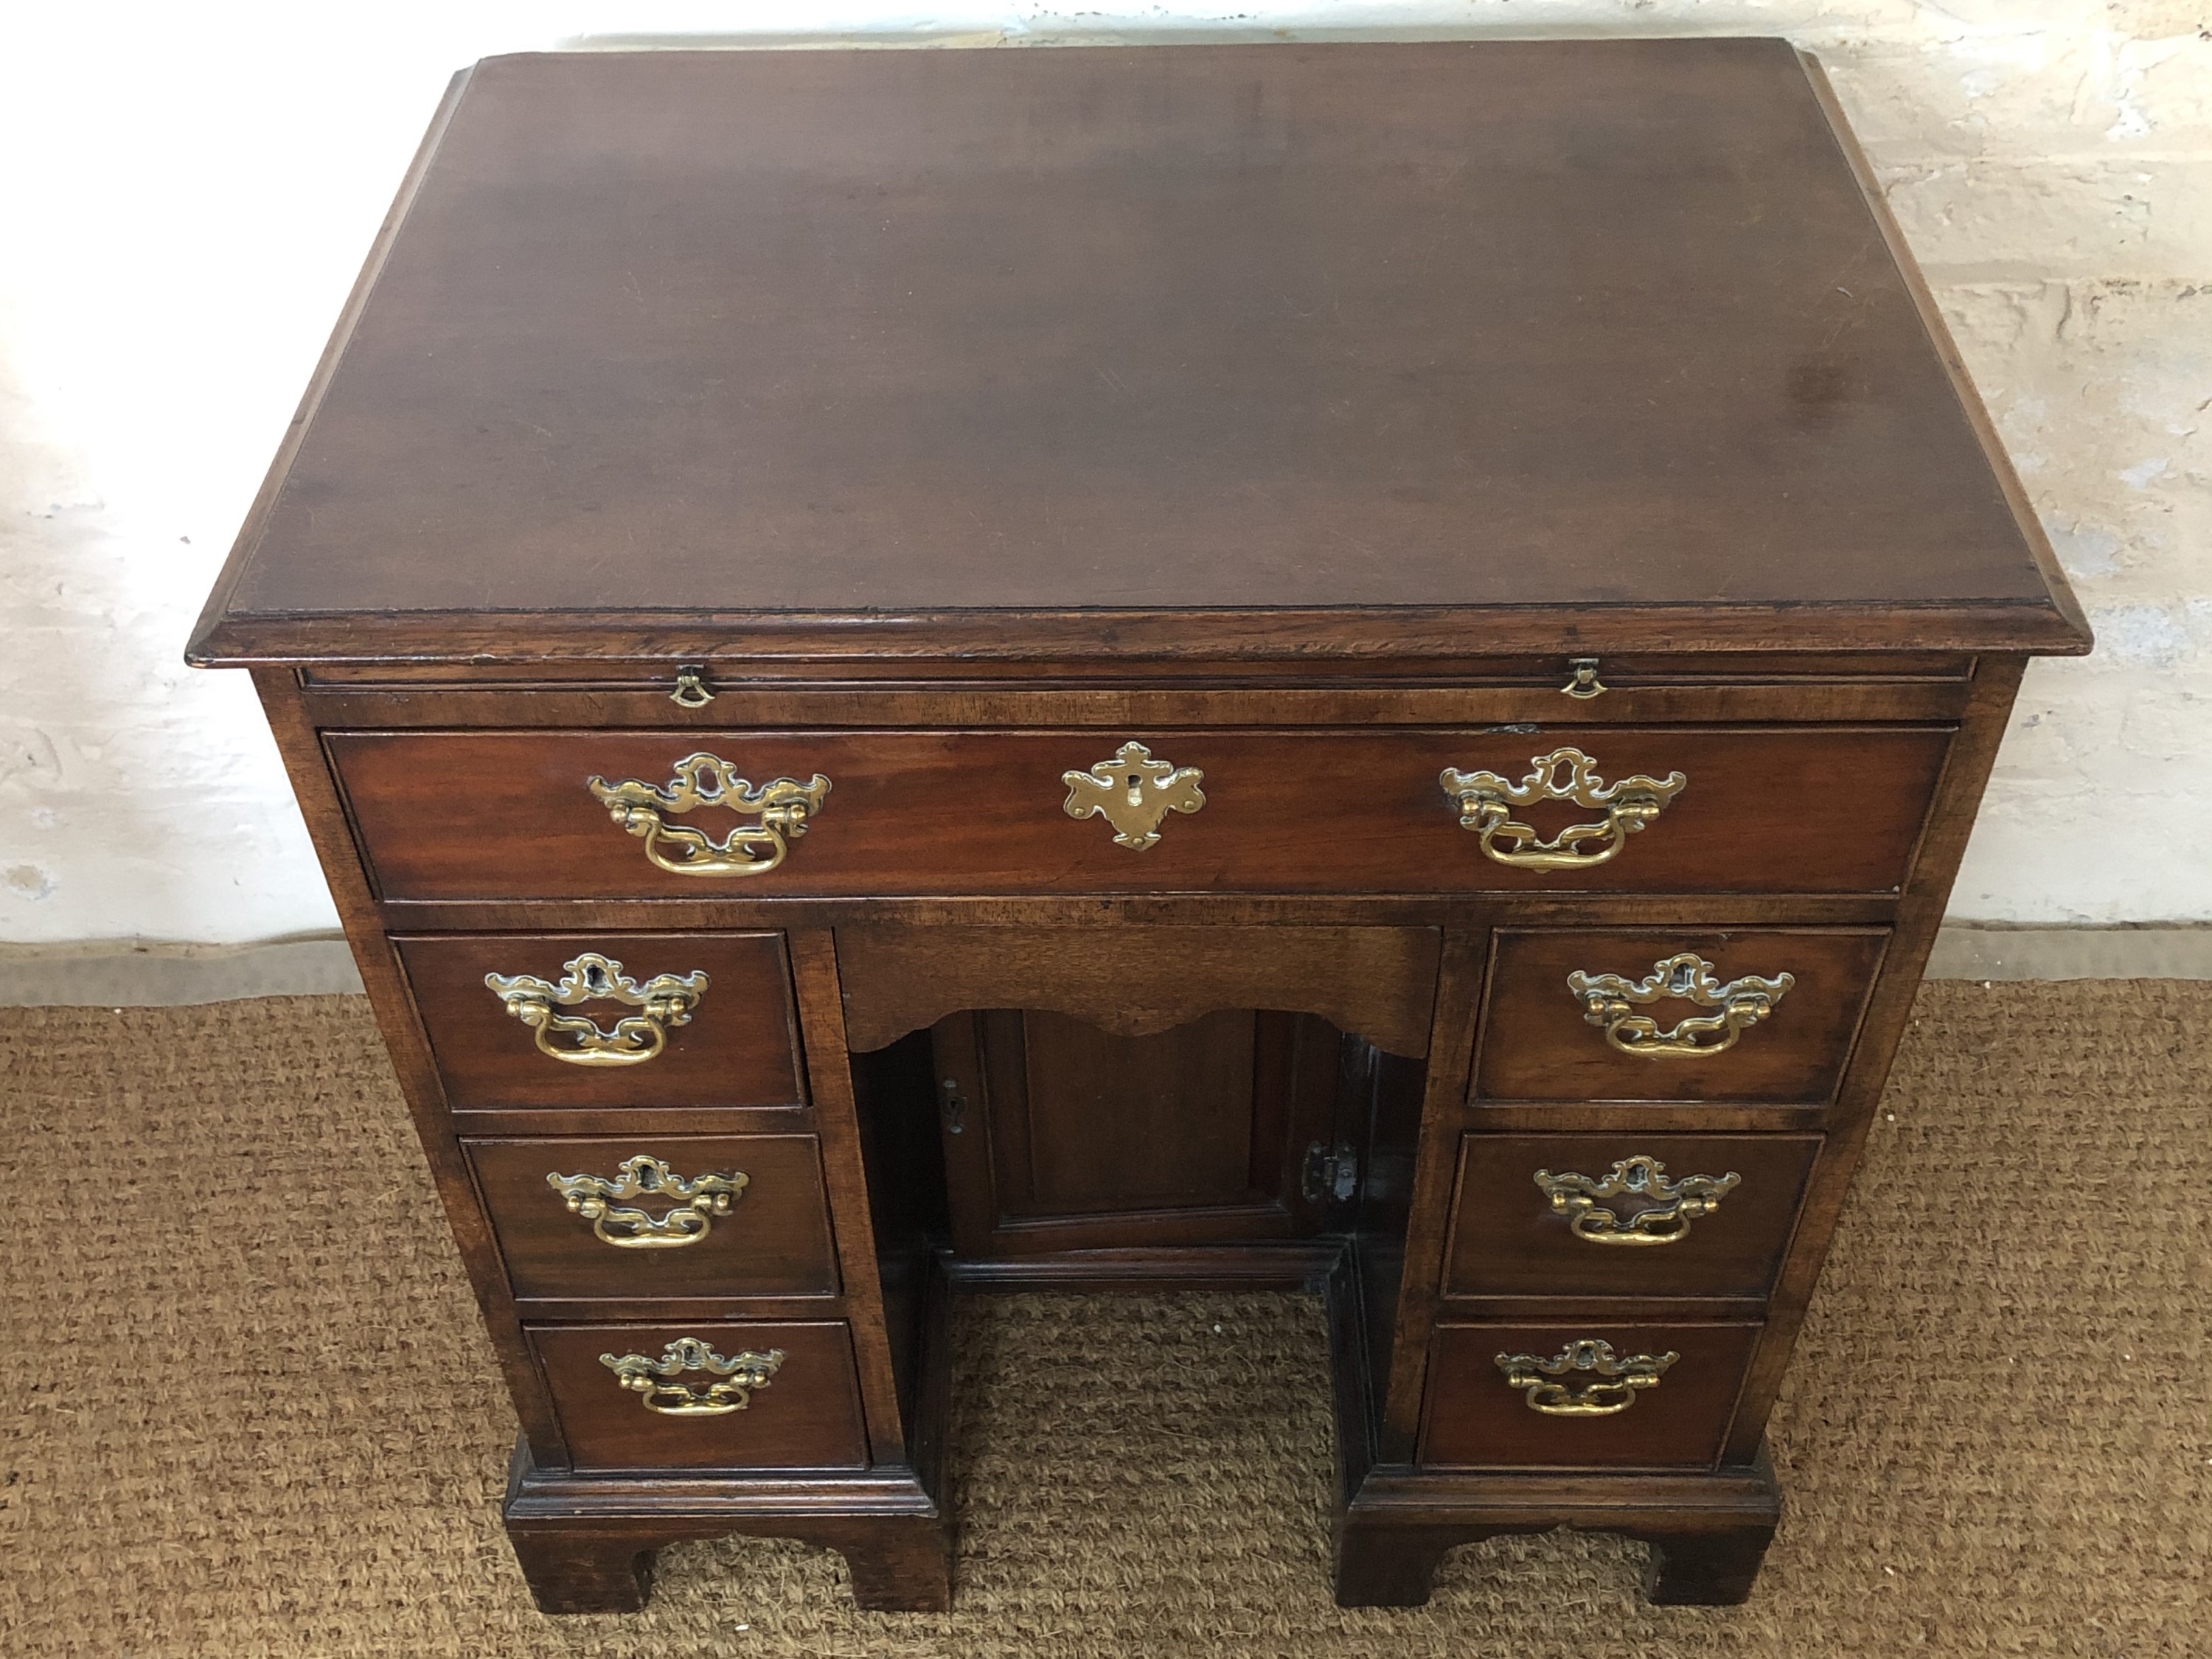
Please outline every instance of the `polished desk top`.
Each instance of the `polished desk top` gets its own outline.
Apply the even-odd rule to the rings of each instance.
[[[945,52],[575,54],[492,59],[458,81],[194,644],[202,662],[399,651],[654,651],[670,615],[787,624],[871,649],[1144,649],[1146,616],[1244,613],[1281,650],[1570,648],[1601,610],[1610,649],[2081,649],[2087,639],[2043,544],[1830,115],[1818,75],[1778,40],[1732,40]],[[465,640],[429,619],[469,616]]]

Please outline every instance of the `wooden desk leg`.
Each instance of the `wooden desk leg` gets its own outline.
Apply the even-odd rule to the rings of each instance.
[[[1643,1535],[1651,1549],[1645,1583],[1647,1600],[1656,1605],[1736,1605],[1747,1601],[1776,1528],[1771,1525],[1748,1525],[1721,1530]]]
[[[648,1534],[625,1528],[586,1530],[570,1523],[551,1528],[526,1528],[509,1523],[509,1539],[537,1607],[545,1613],[628,1613],[642,1609],[649,1592],[656,1549],[674,1540],[664,1533]]]
[[[649,1593],[657,1550],[685,1539],[741,1533],[792,1537],[839,1552],[848,1564],[854,1603],[864,1610],[884,1612],[943,1612],[950,1609],[951,1593],[951,1529],[939,1517],[927,1516],[872,1516],[825,1519],[789,1516],[734,1525],[703,1520],[686,1523],[566,1521],[552,1526],[510,1522],[508,1535],[536,1605],[546,1613],[629,1613],[643,1608]]]
[[[1435,1571],[1449,1549],[1499,1534],[1533,1528],[1402,1525],[1347,1516],[1338,1523],[1335,1543],[1335,1594],[1340,1607],[1424,1606],[1430,1599]],[[1645,1582],[1646,1598],[1654,1605],[1719,1606],[1741,1604],[1748,1598],[1775,1529],[1770,1523],[1718,1529],[1656,1534],[1620,1528],[1650,1545],[1650,1555]]]
[[[1450,1548],[1488,1535],[1478,1530],[1443,1530],[1416,1525],[1395,1525],[1351,1514],[1339,1517],[1334,1539],[1334,1586],[1336,1603],[1342,1607],[1425,1606],[1430,1600],[1435,1571]]]
[[[951,1609],[952,1577],[952,1528],[936,1518],[873,1518],[852,1525],[850,1539],[840,1539],[828,1528],[813,1532],[811,1540],[837,1548],[848,1562],[855,1605],[863,1610],[883,1612],[944,1612]]]

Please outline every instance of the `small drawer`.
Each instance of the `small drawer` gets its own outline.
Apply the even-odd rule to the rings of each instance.
[[[464,1141],[518,1297],[667,1297],[834,1294],[839,1288],[817,1139],[805,1133],[741,1136],[471,1139]]]
[[[1127,729],[999,732],[335,732],[325,738],[381,895],[388,900],[495,900],[1067,892],[1893,891],[1904,878],[1950,738],[1949,727],[1579,727],[1555,732],[1378,727],[1354,730]]]
[[[1710,1468],[1721,1454],[1760,1327],[1754,1323],[1636,1323],[1607,1324],[1439,1324],[1432,1339],[1419,1462],[1427,1467]]]
[[[1476,1100],[1824,1103],[1835,1094],[1889,936],[1887,929],[1743,929],[1723,932],[1559,930],[1500,933],[1495,939],[1472,1092]]]
[[[687,1107],[788,1105],[803,1102],[790,973],[780,933],[421,936],[395,938],[450,1105],[458,1109],[592,1106]]]
[[[1443,1286],[1445,1297],[1764,1297],[1788,1243],[1804,1184],[1822,1140],[1816,1135],[1474,1134],[1463,1137]]]
[[[858,1468],[869,1462],[849,1329],[843,1322],[706,1322],[683,1325],[526,1326],[526,1334],[538,1359],[576,1470],[586,1472]]]

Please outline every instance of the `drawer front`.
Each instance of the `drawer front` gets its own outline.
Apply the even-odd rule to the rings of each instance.
[[[455,1109],[564,1107],[788,1105],[803,1102],[790,974],[781,933],[666,933],[428,936],[395,939],[452,1107]]]
[[[835,1294],[839,1287],[817,1143],[811,1134],[464,1140],[518,1297],[636,1297]]]
[[[1477,1134],[1463,1136],[1443,1288],[1445,1296],[1765,1296],[1789,1241],[1803,1186],[1821,1144],[1818,1135]]]
[[[1561,930],[1499,933],[1493,952],[1473,1089],[1476,1098],[1523,1101],[1708,1101],[1821,1103],[1834,1095],[1888,938],[1887,930]]]
[[[1515,1325],[1439,1324],[1432,1341],[1419,1462],[1427,1467],[1674,1468],[1711,1467],[1721,1453],[1759,1328],[1747,1323]],[[1499,1358],[1517,1363],[1511,1375]]]
[[[580,1471],[744,1470],[865,1468],[868,1460],[849,1328],[842,1322],[706,1322],[684,1325],[526,1326],[526,1334],[538,1359],[576,1469]],[[753,1361],[773,1366],[763,1385],[748,1388],[748,1367]],[[629,1387],[610,1359],[623,1362],[653,1394]]]
[[[337,732],[325,737],[382,894],[389,899],[550,899],[1086,891],[1889,891],[1903,878],[1949,738],[1941,728],[1619,729],[1545,733],[1456,731],[927,732]],[[810,786],[818,774],[829,789],[799,801],[788,790],[743,812],[727,805],[739,784]],[[1529,783],[1542,758],[1571,740],[1595,765],[1579,783],[1564,760]],[[1472,830],[1439,780],[1446,768],[1462,774]],[[1485,772],[1505,795],[1492,817],[1480,804]],[[1662,804],[1627,781],[1641,775],[1671,791]],[[1127,741],[1143,744],[1152,762],[1116,760]],[[1562,850],[1541,854],[1515,825]],[[1554,787],[1597,803],[1547,798]]]

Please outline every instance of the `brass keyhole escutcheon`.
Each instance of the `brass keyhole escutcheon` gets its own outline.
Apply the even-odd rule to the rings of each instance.
[[[1069,817],[1081,821],[1094,816],[1104,817],[1115,829],[1114,842],[1138,852],[1148,849],[1160,841],[1159,827],[1169,812],[1194,813],[1205,805],[1201,771],[1153,758],[1147,746],[1133,740],[1124,744],[1111,759],[1093,764],[1087,771],[1068,770],[1061,777],[1069,792],[1062,807]]]

